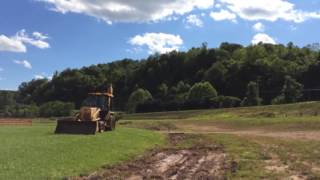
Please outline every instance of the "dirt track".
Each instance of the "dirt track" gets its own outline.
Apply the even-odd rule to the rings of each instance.
[[[24,119],[8,118],[1,118],[0,121],[0,125],[32,125],[32,119]]]
[[[239,130],[227,129],[220,128],[216,126],[207,126],[197,125],[193,124],[195,125],[179,125],[179,128],[186,129],[188,130],[180,131],[170,131],[173,133],[197,134],[226,134],[241,135],[256,136],[260,136],[278,138],[286,139],[301,140],[311,140],[320,141],[320,131],[283,131],[283,132],[258,129]]]
[[[133,162],[123,164],[115,167],[111,167],[94,173],[87,177],[70,178],[72,179],[83,180],[112,179],[127,179],[131,180],[150,179],[170,179],[174,180],[193,179],[212,179],[217,180],[222,179],[226,179],[226,172],[235,171],[236,167],[236,164],[228,162],[227,157],[223,150],[223,146],[205,146],[200,145],[191,148],[181,149],[167,149],[159,150],[149,153],[145,156]],[[169,137],[172,143],[176,143],[181,140],[181,135],[173,137]]]

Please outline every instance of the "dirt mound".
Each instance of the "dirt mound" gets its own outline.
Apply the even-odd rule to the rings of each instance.
[[[80,180],[117,179],[127,179],[131,180],[150,179],[170,179],[174,180],[193,179],[213,179],[217,180],[222,179],[226,179],[226,173],[232,169],[231,165],[227,163],[226,155],[221,146],[201,146],[184,149],[167,149],[151,153],[145,157],[133,162],[114,167],[110,167],[86,177],[74,178]]]
[[[189,138],[193,135],[187,135],[184,133],[169,133],[168,136],[168,141],[169,141],[171,145],[177,145],[187,139],[191,139]]]

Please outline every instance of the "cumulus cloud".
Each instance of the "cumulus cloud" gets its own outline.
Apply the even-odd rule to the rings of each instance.
[[[48,36],[43,34],[39,32],[33,32],[32,35],[36,38],[42,40],[48,39],[49,37]]]
[[[132,45],[139,46],[147,46],[150,54],[155,53],[166,53],[175,50],[179,50],[180,47],[183,43],[183,41],[179,35],[175,35],[162,33],[144,33],[146,34],[136,36],[131,38],[128,42]]]
[[[30,36],[26,34],[26,30],[23,29],[19,31],[14,36],[8,37],[4,35],[0,35],[0,51],[15,52],[23,53],[27,52],[27,49],[26,44],[28,44],[36,47],[42,49],[50,48],[49,42],[43,41],[48,38],[48,37],[42,34],[43,33],[35,32],[33,33],[32,37],[28,37]]]
[[[264,32],[265,31],[265,27],[263,23],[259,22],[253,25],[253,29],[258,32]]]
[[[44,79],[46,78],[42,75],[34,75],[34,78],[37,79]]]
[[[296,23],[300,23],[312,18],[320,19],[320,12],[314,12],[304,11],[296,8],[294,4],[289,2],[285,0],[258,0],[260,1],[254,0],[219,0],[219,3],[221,3],[223,8],[227,9],[241,18],[247,20],[255,21],[258,20],[275,21],[280,20],[291,21]]]
[[[210,17],[217,21],[228,20],[232,20],[230,21],[236,22],[236,14],[233,13],[227,10],[222,10],[219,12],[212,12],[210,13]]]
[[[257,34],[253,37],[253,38],[251,42],[254,45],[259,44],[261,42],[267,44],[276,44],[276,42],[273,38],[268,35],[264,33],[259,33]]]
[[[14,63],[20,65],[21,65],[26,68],[28,69],[32,69],[32,67],[31,63],[26,60],[14,60]]]
[[[199,27],[203,27],[203,21],[198,17],[200,16],[192,14],[186,17],[186,19],[187,27],[194,26]]]
[[[52,6],[51,9],[57,12],[64,13],[75,13],[88,15],[104,21],[110,24],[114,22],[154,22],[160,20],[169,19],[173,16],[178,15],[183,15],[192,11],[195,9],[207,9],[213,7],[214,3],[214,0],[98,0],[54,0],[38,0],[49,4]]]
[[[17,52],[26,52],[27,50],[26,46],[20,41],[14,38],[11,38],[4,35],[0,35],[0,51]]]
[[[46,79],[51,80],[52,79],[52,75],[48,75],[47,73],[43,72],[40,74],[38,74],[34,75],[34,78],[37,79]]]
[[[34,38],[31,38],[27,35],[25,30],[23,29],[16,34],[15,39],[23,43],[29,44],[41,49],[45,49],[50,48],[50,47],[49,43],[45,42],[43,38],[47,38],[43,36],[42,35],[42,34],[39,34],[36,32],[32,34],[37,34],[32,36],[34,36]],[[38,36],[40,35],[40,37]]]

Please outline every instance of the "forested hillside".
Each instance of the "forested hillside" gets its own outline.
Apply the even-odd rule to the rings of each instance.
[[[222,43],[219,48],[210,48],[204,43],[200,48],[193,48],[186,52],[173,52],[166,54],[156,54],[141,60],[126,59],[104,64],[93,65],[79,69],[67,69],[61,72],[56,72],[51,80],[43,79],[22,83],[18,89],[17,102],[21,104],[30,104],[41,105],[50,101],[72,102],[79,107],[89,91],[105,90],[111,82],[115,93],[114,105],[116,110],[126,110],[134,107],[132,111],[137,111],[148,107],[150,111],[199,108],[228,106],[251,105],[292,102],[304,100],[317,100],[319,97],[316,89],[320,87],[320,51],[309,47],[300,48],[291,43],[284,45],[261,44],[244,47],[238,44]]]

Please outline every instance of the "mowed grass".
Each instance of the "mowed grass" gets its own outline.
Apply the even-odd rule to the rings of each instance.
[[[26,127],[20,127],[0,126],[0,179],[61,179],[65,177],[84,175],[91,173],[106,165],[113,165],[133,158],[140,154],[143,154],[146,150],[165,143],[165,136],[151,131],[127,128],[119,128],[115,131],[98,134],[94,136],[72,135],[57,135],[53,134],[55,126],[51,124],[43,125],[35,124],[34,126]]]

